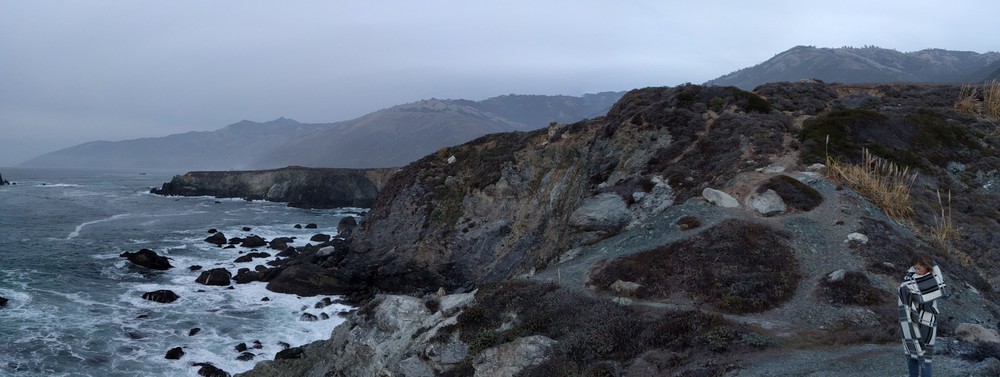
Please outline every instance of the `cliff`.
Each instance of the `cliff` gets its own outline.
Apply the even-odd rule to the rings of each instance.
[[[151,190],[152,193],[163,195],[194,196],[212,196],[220,198],[242,198],[248,200],[265,200],[279,202],[287,202],[290,206],[308,208],[369,207],[373,204],[379,189],[395,169],[344,169],[288,167],[274,170],[242,171],[192,172],[174,177],[160,188]]]
[[[645,88],[628,92],[604,117],[527,132],[495,134],[437,152],[401,169],[386,182],[360,228],[351,233],[347,255],[328,269],[359,288],[360,308],[327,341],[301,348],[303,358],[263,363],[245,376],[274,376],[293,369],[302,375],[629,375],[890,375],[903,370],[894,293],[915,252],[930,252],[944,271],[954,297],[940,303],[938,374],[996,375],[1000,370],[1000,347],[968,335],[969,326],[995,331],[999,311],[1000,257],[991,251],[1000,247],[1000,156],[995,121],[955,110],[960,88],[952,85],[837,85],[802,82],[764,85],[750,92],[730,87]],[[866,180],[893,183],[881,191],[860,184]],[[905,194],[886,201],[879,196],[902,186]],[[837,174],[853,167],[860,176]]]

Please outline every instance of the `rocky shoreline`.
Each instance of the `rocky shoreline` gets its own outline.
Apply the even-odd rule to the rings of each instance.
[[[333,208],[346,207],[369,208],[373,204],[378,190],[397,169],[343,169],[321,168],[288,167],[283,169],[248,171],[217,171],[191,172],[173,177],[170,182],[165,183],[159,188],[152,189],[151,193],[168,196],[211,196],[219,198],[239,198],[247,200],[265,200],[277,202],[284,202],[293,207],[308,208]]]

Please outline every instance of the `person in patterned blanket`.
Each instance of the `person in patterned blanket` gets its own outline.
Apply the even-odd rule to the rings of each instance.
[[[899,320],[902,330],[904,350],[907,356],[907,363],[910,377],[932,377],[932,372],[931,364],[936,333],[936,317],[939,313],[937,305],[937,298],[947,298],[950,294],[939,267],[927,253],[916,253],[912,260],[912,267],[908,270],[898,291],[898,306]]]

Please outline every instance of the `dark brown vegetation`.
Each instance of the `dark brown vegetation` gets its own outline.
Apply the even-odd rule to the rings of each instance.
[[[823,196],[819,192],[808,185],[794,178],[784,175],[779,175],[770,179],[758,187],[757,193],[762,193],[769,189],[775,191],[787,205],[801,211],[809,211],[821,204],[823,200]]]
[[[832,304],[838,305],[873,306],[887,303],[889,298],[886,292],[873,286],[871,282],[864,273],[853,271],[847,271],[839,280],[832,280],[829,278],[824,278],[820,282],[817,294]]]
[[[619,371],[632,360],[652,352],[669,353],[666,373],[701,357],[768,346],[770,342],[765,338],[741,326],[728,322],[720,316],[694,311],[678,311],[643,309],[618,305],[606,299],[597,298],[556,284],[515,280],[482,287],[476,295],[476,303],[459,314],[457,326],[462,340],[470,345],[470,358],[486,349],[525,336],[542,335],[558,341],[555,353],[546,363],[527,372],[525,376],[561,376],[606,375],[607,368]],[[472,369],[468,362],[450,373],[454,376],[471,375]],[[720,367],[707,368],[718,372]]]
[[[653,250],[606,262],[591,275],[591,284],[599,290],[608,290],[611,284],[618,280],[629,281],[641,284],[651,297],[665,298],[679,291],[685,291],[697,301],[713,305],[722,310],[734,313],[758,312],[777,307],[792,296],[802,276],[793,251],[788,244],[788,233],[765,225],[739,220],[727,220],[689,238]]]

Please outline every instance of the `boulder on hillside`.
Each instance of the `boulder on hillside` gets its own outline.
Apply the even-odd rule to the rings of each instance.
[[[147,292],[142,295],[143,299],[161,303],[171,303],[177,300],[179,297],[176,293],[170,290],[159,290],[155,291]]]
[[[202,272],[200,276],[196,280],[197,283],[208,285],[226,286],[230,284],[232,276],[230,272],[224,268],[215,268],[210,270]]]
[[[274,292],[295,294],[305,296],[348,294],[349,289],[348,285],[338,279],[331,271],[314,264],[299,264],[284,268],[280,273],[268,282],[266,289]]]
[[[715,189],[705,188],[702,193],[703,198],[708,202],[724,208],[734,208],[739,207],[739,202],[733,197],[727,193]]]
[[[142,249],[136,253],[128,252],[121,253],[119,257],[125,257],[132,263],[144,267],[157,270],[166,270],[172,268],[167,257],[160,256],[153,251],[148,249]]]

